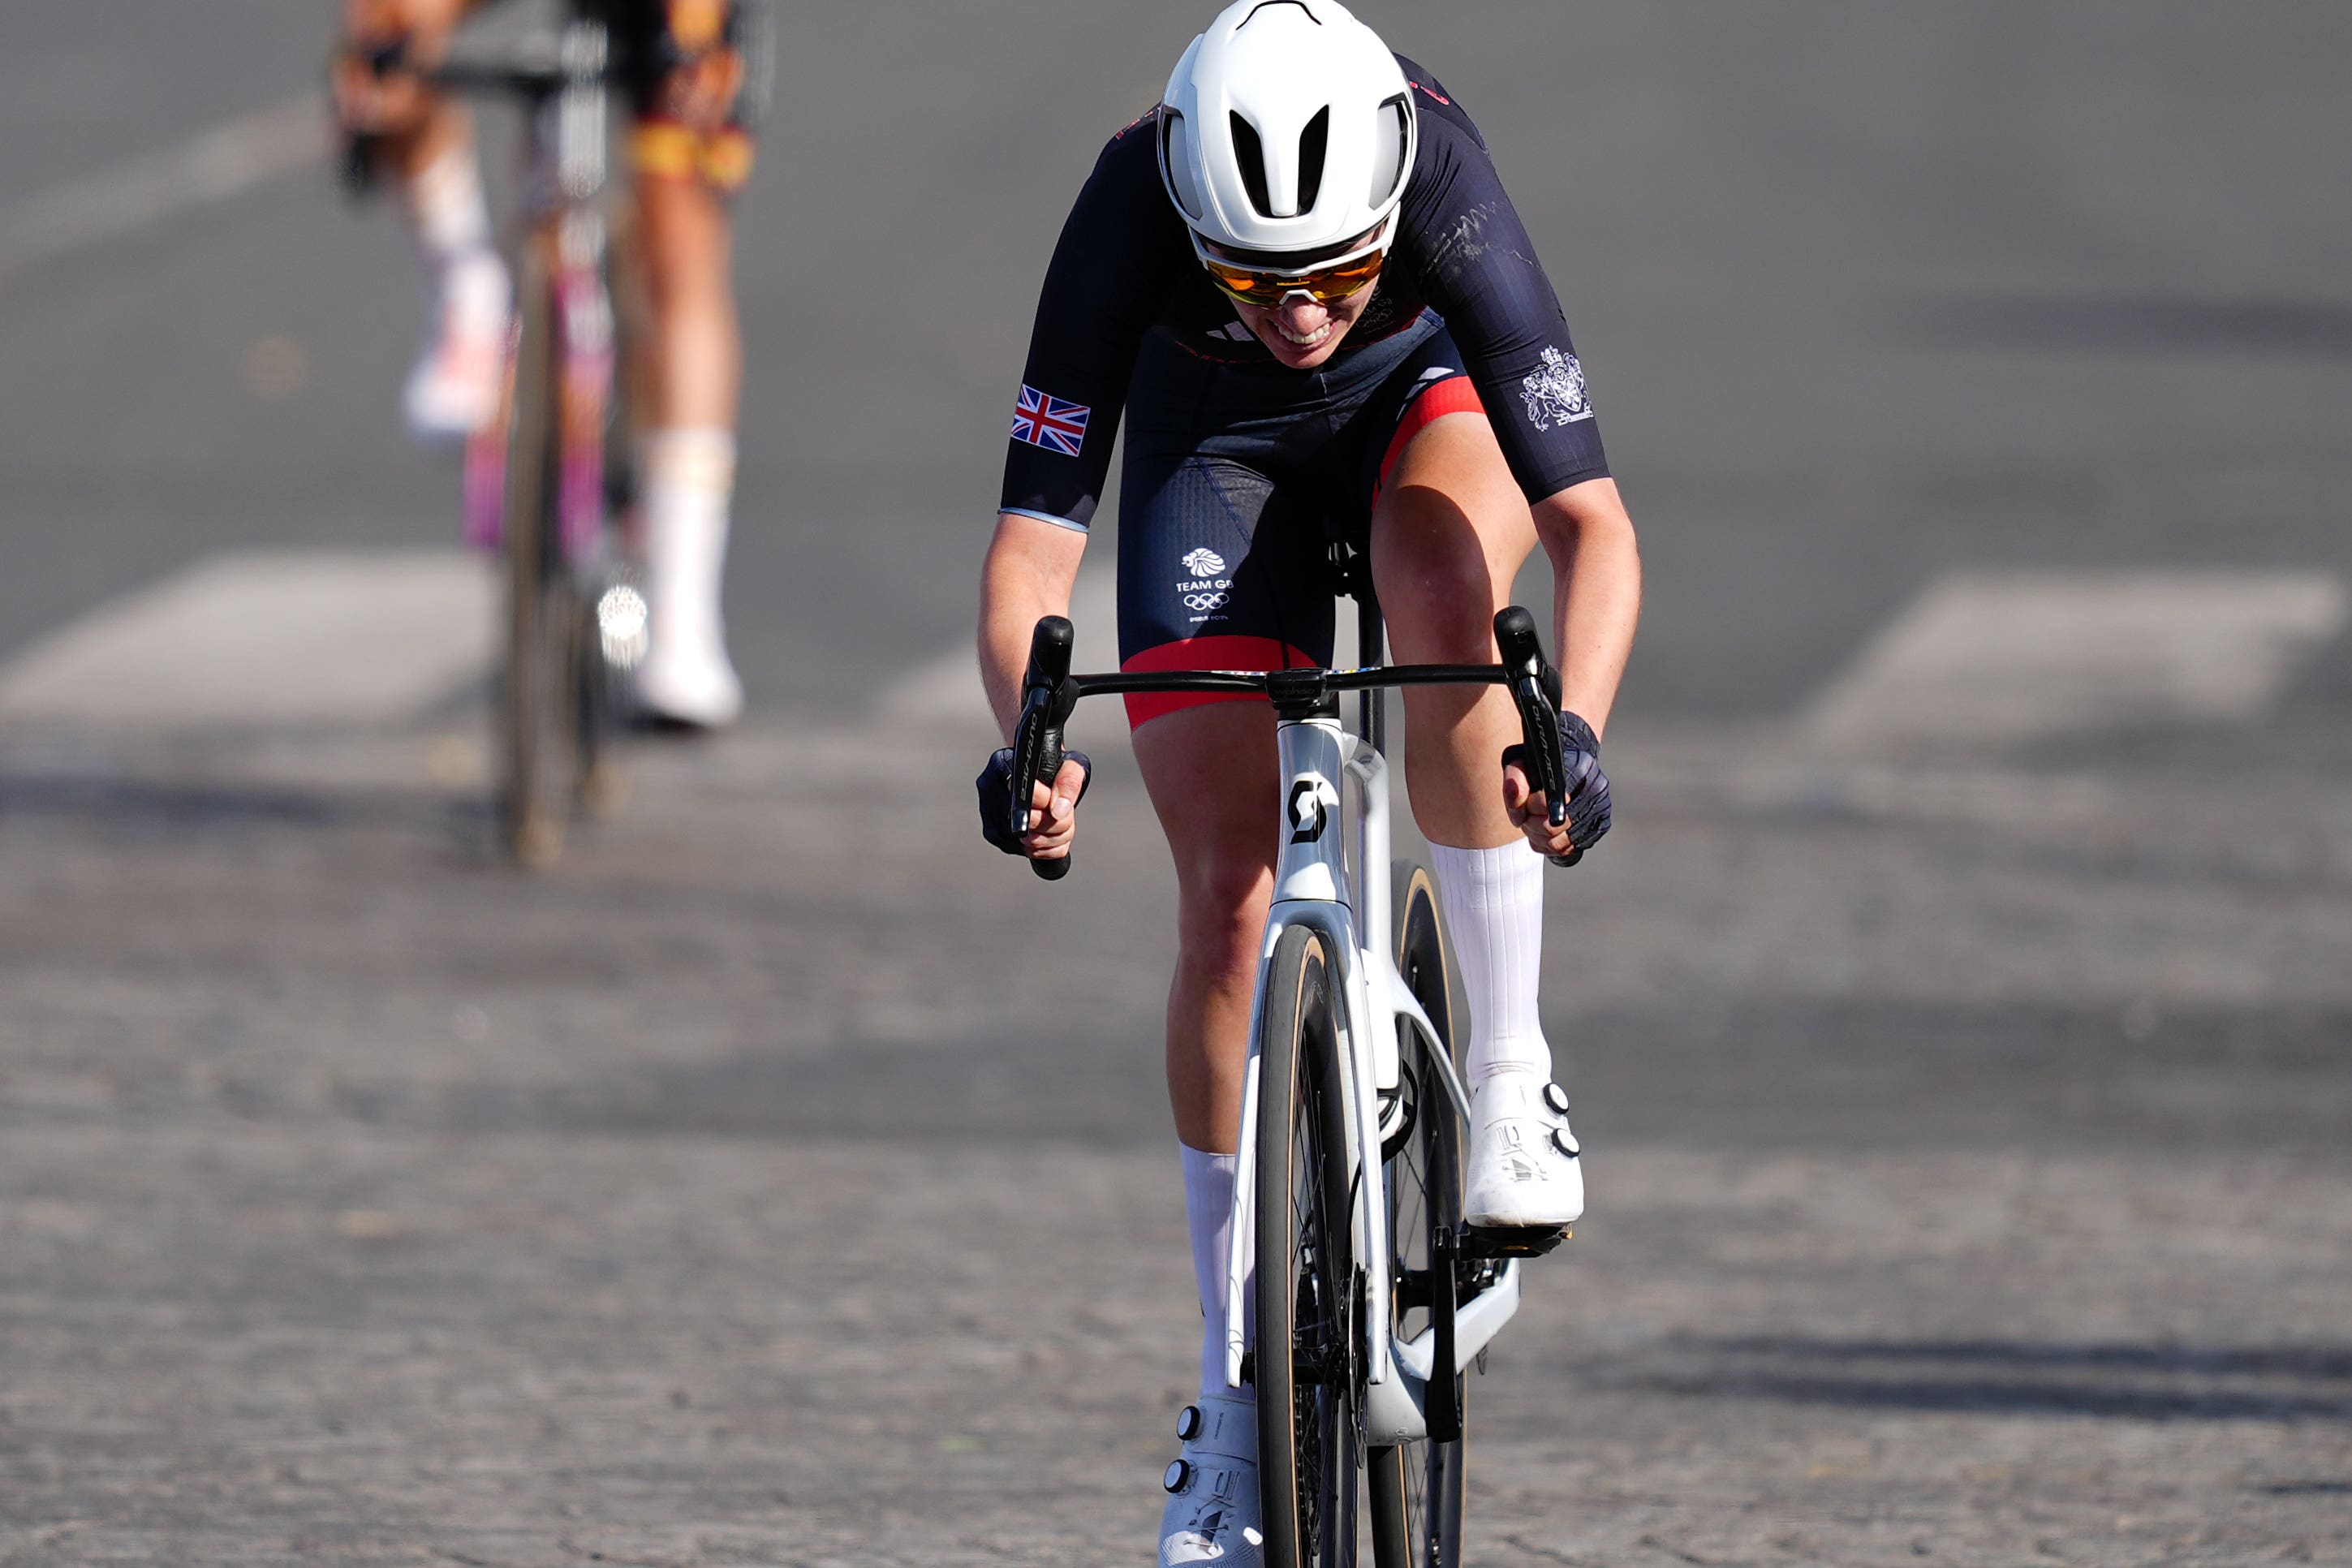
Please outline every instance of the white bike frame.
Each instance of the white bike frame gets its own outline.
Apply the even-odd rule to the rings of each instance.
[[[1367,741],[1344,730],[1336,716],[1280,721],[1276,733],[1286,816],[1274,899],[1265,930],[1241,1111],[1242,1131],[1225,1283],[1227,1386],[1241,1387],[1245,1335],[1255,1311],[1246,1286],[1255,1253],[1255,1133],[1261,1074],[1259,1044],[1268,964],[1284,931],[1296,924],[1319,932],[1337,969],[1334,988],[1355,1267],[1365,1273],[1362,1360],[1366,1373],[1365,1441],[1377,1447],[1425,1438],[1425,1403],[1435,1352],[1433,1326],[1407,1340],[1391,1332],[1381,1097],[1400,1088],[1399,1025],[1418,1031],[1466,1133],[1470,1102],[1446,1047],[1404,983],[1390,950],[1390,803],[1386,761]],[[1445,1375],[1466,1370],[1519,1305],[1518,1263],[1507,1260],[1493,1283],[1459,1305],[1454,1326],[1456,1364]],[[1342,784],[1355,784],[1352,811]]]

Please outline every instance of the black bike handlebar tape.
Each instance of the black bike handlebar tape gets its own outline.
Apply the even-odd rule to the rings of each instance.
[[[1050,786],[1057,777],[1064,760],[1063,738],[1059,727],[1048,724],[1045,729],[1035,780]],[[1028,862],[1039,879],[1058,880],[1066,876],[1072,868],[1072,855],[1066,854],[1052,859],[1032,858]],[[1066,643],[1060,654],[1066,668],[1070,653]],[[1060,623],[1066,629],[1068,622]]]
[[[1014,740],[1014,786],[1010,793],[1010,827],[1015,838],[1030,831],[1030,800],[1019,783],[1033,779],[1050,784],[1059,768],[1059,721],[1067,714],[1055,710],[1068,672],[1075,631],[1066,617],[1045,616],[1036,623],[1023,685],[1023,708]],[[1054,763],[1049,768],[1045,758],[1050,735]]]
[[[1510,605],[1495,616],[1494,629],[1507,682],[1518,710],[1536,787],[1547,796],[1549,826],[1564,826],[1568,817],[1567,790],[1561,753],[1562,735],[1557,710],[1549,694],[1549,672],[1533,616],[1523,607]]]
[[[1066,617],[1051,616],[1040,618],[1034,628],[1024,687],[1024,711],[1016,740],[1013,826],[1017,836],[1028,832],[1032,816],[1027,791],[1020,785],[1030,781],[1052,785],[1058,774],[1064,756],[1062,724],[1076,699],[1066,689],[1074,647],[1074,626]],[[1042,879],[1059,880],[1071,871],[1070,856],[1051,859],[1030,859],[1034,873]]]
[[[362,52],[361,57],[372,75],[379,79],[388,77],[405,65],[409,44],[407,36],[403,34]]]

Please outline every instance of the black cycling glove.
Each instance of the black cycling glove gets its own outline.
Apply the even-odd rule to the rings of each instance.
[[[1608,832],[1612,819],[1611,785],[1600,764],[1598,740],[1589,724],[1575,713],[1564,710],[1559,713],[1562,744],[1562,773],[1567,784],[1571,853],[1561,859],[1571,864]],[[1524,744],[1514,744],[1504,751],[1502,761],[1506,766],[1517,764],[1536,783]]]
[[[1014,759],[1013,750],[1009,747],[997,750],[975,782],[984,837],[989,844],[1010,855],[1024,855],[1020,841],[1011,834],[1012,784]],[[1063,752],[1063,762],[1076,762],[1084,771],[1078,797],[1081,801],[1091,782],[1091,762],[1085,753],[1073,750]]]

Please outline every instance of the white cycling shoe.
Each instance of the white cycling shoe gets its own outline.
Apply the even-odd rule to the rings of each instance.
[[[655,721],[710,731],[730,725],[740,716],[743,704],[742,688],[715,629],[703,636],[666,634],[657,619],[646,658],[634,673],[635,698],[640,709]]]
[[[648,477],[646,519],[645,595],[650,610],[650,643],[645,658],[635,670],[635,695],[643,714],[658,722],[702,730],[719,729],[734,722],[743,708],[742,687],[726,650],[721,594],[729,526],[725,490],[709,485],[684,486],[667,481],[657,467]]]
[[[502,397],[510,291],[502,265],[488,255],[455,267],[442,287],[432,335],[405,382],[402,404],[411,435],[421,443],[436,447],[457,444],[489,426],[499,414]]]
[[[1249,1401],[1204,1395],[1180,1415],[1178,1434],[1183,1444],[1181,1457],[1170,1465],[1162,1482],[1169,1494],[1160,1526],[1159,1561],[1162,1568],[1260,1568],[1263,1539],[1258,1484],[1255,1405]]]
[[[1579,1219],[1585,1203],[1580,1146],[1569,1126],[1566,1091],[1529,1072],[1506,1072],[1488,1079],[1473,1089],[1472,1140],[1464,1213],[1466,1223],[1475,1227],[1562,1227]]]

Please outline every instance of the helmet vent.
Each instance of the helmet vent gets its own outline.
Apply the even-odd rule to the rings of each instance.
[[[1411,133],[1408,105],[1402,96],[1384,100],[1377,111],[1378,126],[1369,200],[1375,206],[1384,204],[1394,192],[1404,173],[1404,161]]]
[[[1201,219],[1203,210],[1192,163],[1187,125],[1183,116],[1171,110],[1163,110],[1160,126],[1160,150],[1161,155],[1163,178],[1173,199],[1189,219]]]
[[[1310,119],[1300,136],[1297,200],[1294,214],[1311,212],[1315,207],[1324,173],[1331,112],[1330,107],[1327,104]]]
[[[1248,198],[1259,216],[1271,218],[1279,216],[1272,210],[1263,145],[1255,129],[1236,111],[1228,111],[1237,166]]]
[[[1295,7],[1305,15],[1309,21],[1320,26],[1320,18],[1315,16],[1313,10],[1300,0],[1263,0],[1234,28],[1235,33],[1246,27],[1263,12],[1286,5]]]

